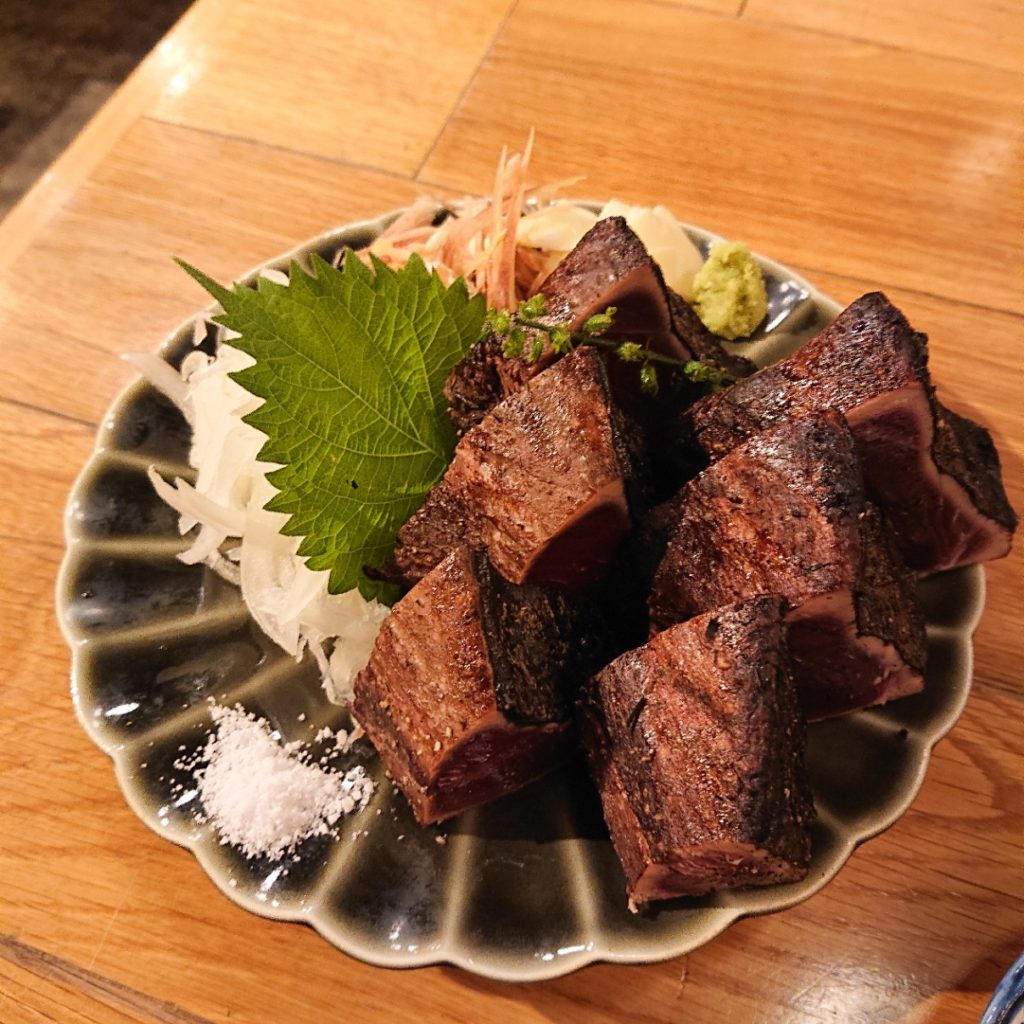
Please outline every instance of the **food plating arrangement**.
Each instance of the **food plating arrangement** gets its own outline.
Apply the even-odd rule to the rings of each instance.
[[[103,669],[79,652],[79,717],[115,758],[126,793],[177,842],[230,851],[231,867],[206,866],[226,891],[248,886],[246,868],[261,865],[248,905],[272,913],[279,884],[290,917],[311,919],[337,944],[383,963],[458,959],[442,941],[407,944],[400,962],[315,919],[319,867],[332,843],[412,844],[417,827],[427,837],[415,913],[473,889],[452,865],[458,850],[493,842],[472,809],[550,785],[554,838],[571,838],[607,904],[616,890],[615,927],[664,928],[657,907],[682,917],[720,910],[715,922],[638,951],[635,960],[672,955],[709,938],[740,913],[785,907],[831,878],[857,842],[888,824],[913,799],[930,747],[952,724],[966,694],[967,670],[946,670],[925,629],[935,609],[974,591],[964,568],[1008,553],[1017,521],[1002,487],[998,455],[986,430],[941,405],[929,374],[927,340],[881,292],[867,293],[840,312],[771,262],[679,224],[665,209],[571,203],[526,185],[528,155],[501,159],[494,196],[440,204],[429,199],[228,288],[185,266],[218,304],[161,355],[132,355],[167,432],[187,439],[173,457],[153,456],[148,476],[188,544],[175,557],[198,578],[194,608],[223,632],[234,596],[264,639],[245,642],[260,653],[194,672],[156,707],[131,712],[152,723],[174,704],[187,736],[159,761],[109,729]],[[911,748],[899,796],[845,819],[814,774],[850,751],[808,751],[816,733],[857,712],[867,733]],[[246,686],[283,665],[307,674],[291,723],[320,729],[290,740],[273,700],[249,707]],[[73,557],[65,567],[64,629],[73,640],[88,633],[93,568]],[[772,905],[749,895],[754,887],[799,885]],[[579,946],[592,960],[610,954],[593,927]],[[920,717],[871,718],[930,698]],[[86,471],[77,498],[87,503],[96,477]]]

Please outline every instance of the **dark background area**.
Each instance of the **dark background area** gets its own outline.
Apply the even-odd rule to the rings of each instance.
[[[10,209],[124,79],[190,5],[188,0],[0,0],[0,218]]]

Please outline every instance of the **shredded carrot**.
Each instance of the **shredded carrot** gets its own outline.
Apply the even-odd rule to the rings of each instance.
[[[575,179],[539,187],[527,187],[527,177],[534,136],[532,129],[523,153],[508,154],[504,147],[496,170],[492,195],[486,198],[468,197],[443,205],[432,198],[420,197],[360,254],[367,261],[371,253],[389,266],[399,268],[415,252],[448,283],[462,276],[471,292],[484,294],[489,307],[514,308],[520,300],[533,295],[551,270],[551,261],[542,252],[516,243],[517,221],[533,206],[550,202],[558,190],[579,180]],[[437,228],[432,224],[443,208],[450,213]]]

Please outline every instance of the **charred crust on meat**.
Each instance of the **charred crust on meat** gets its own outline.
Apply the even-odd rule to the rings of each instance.
[[[681,449],[714,460],[757,433],[814,410],[835,409],[847,416],[855,436],[870,496],[880,505],[893,526],[902,556],[913,570],[928,573],[1006,555],[1017,520],[1004,492],[997,454],[985,429],[945,409],[936,399],[928,371],[927,337],[913,330],[902,313],[877,291],[857,299],[829,326],[790,357],[747,378],[721,394],[704,397],[680,415]]]
[[[626,653],[598,674],[586,687],[580,702],[583,742],[599,788],[611,836],[625,870],[629,895],[637,903],[680,895],[695,895],[718,889],[799,879],[805,876],[811,852],[808,825],[815,815],[803,763],[805,735],[786,652],[782,602],[767,596],[722,609],[659,633],[646,646]],[[710,640],[707,627],[710,616],[720,623]]]
[[[755,367],[747,359],[726,353],[718,338],[706,328],[688,304],[666,286],[660,267],[650,256],[640,239],[620,216],[600,220],[553,271],[541,286],[549,311],[544,320],[550,324],[565,323],[577,331],[590,316],[614,305],[617,309],[615,325],[608,335],[644,342],[654,350],[681,360],[696,358],[716,364],[738,378],[750,374]],[[481,421],[493,406],[528,383],[558,358],[548,346],[536,362],[503,355],[500,341],[492,335],[477,343],[452,371],[444,387],[455,429],[462,434]],[[676,409],[700,396],[701,390],[679,374],[665,373],[665,391]],[[625,377],[636,378],[636,367],[612,366],[618,400],[627,400],[630,389]]]
[[[660,516],[676,516],[662,560],[654,574],[649,600],[651,632],[733,601],[764,594],[779,594],[789,601],[790,648],[802,701],[809,717],[820,718],[917,692],[922,686],[926,642],[913,579],[900,560],[876,510],[866,502],[854,438],[842,415],[831,410],[811,413],[749,438],[726,454],[685,487]]]
[[[868,502],[861,520],[862,544],[855,588],[855,606],[858,633],[867,636],[878,636],[894,646],[906,664],[917,673],[924,674],[927,652],[927,643],[922,612],[917,600],[917,578],[902,562],[891,530],[879,509]]]
[[[531,586],[514,586],[494,569],[483,550],[477,549],[472,555],[474,573],[479,584],[481,622],[491,662],[497,708],[511,721],[526,724],[566,721],[570,716],[570,700],[574,686],[565,676],[564,667],[570,665],[572,637],[569,631],[572,615],[570,604],[564,596]]]
[[[971,499],[982,514],[1012,534],[1018,525],[1018,517],[1008,501],[1002,481],[999,455],[988,430],[979,424],[960,415],[936,401],[936,426],[932,449],[934,460],[939,469],[953,478],[967,491]]]
[[[378,635],[368,665],[355,679],[353,710],[421,823],[436,821],[519,788],[563,762],[573,751],[572,703],[582,670],[592,670],[600,651],[588,640],[586,613],[562,597],[530,586],[514,587],[497,573],[482,550],[456,548],[394,607]]]
[[[439,562],[453,547],[466,542],[487,548],[491,563],[513,583],[532,582],[576,591],[598,577],[631,523],[629,501],[639,499],[643,444],[634,425],[613,402],[604,361],[594,349],[580,348],[493,409],[461,439],[445,477],[428,495],[424,504],[399,531],[395,551],[383,574],[389,579],[411,585]]]

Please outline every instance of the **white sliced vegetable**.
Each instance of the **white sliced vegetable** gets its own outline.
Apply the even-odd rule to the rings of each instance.
[[[664,206],[646,207],[628,206],[614,199],[602,209],[600,217],[622,216],[644,244],[651,256],[661,267],[667,285],[689,302],[694,299],[693,278],[704,262],[700,251],[674,217]]]
[[[263,506],[276,492],[265,476],[274,466],[257,459],[266,437],[241,419],[259,405],[259,401],[233,381],[228,374],[252,364],[251,358],[229,345],[221,343],[216,360],[196,350],[185,358],[180,376],[158,356],[137,356],[130,360],[147,379],[190,414],[194,437],[189,462],[198,471],[195,485],[180,479],[168,483],[152,468],[148,475],[158,495],[180,514],[179,528],[183,535],[199,525],[191,547],[178,557],[188,564],[205,563],[224,578],[240,586],[243,599],[260,628],[285,651],[298,658],[308,648],[321,669],[325,688],[333,699],[349,699],[355,674],[366,665],[378,628],[390,609],[375,601],[366,601],[356,590],[339,596],[327,593],[329,573],[312,571],[296,553],[300,540],[280,534],[286,515],[266,511]],[[241,541],[226,559],[220,549],[230,537]]]
[[[190,424],[194,421],[188,398],[189,390],[186,383],[175,369],[162,358],[154,353],[124,353],[122,359],[134,366],[138,372],[169,399],[182,413]]]
[[[560,201],[530,213],[520,219],[517,226],[516,236],[517,244],[564,253],[572,249],[588,230],[592,229],[598,218],[595,214],[570,202]]]

